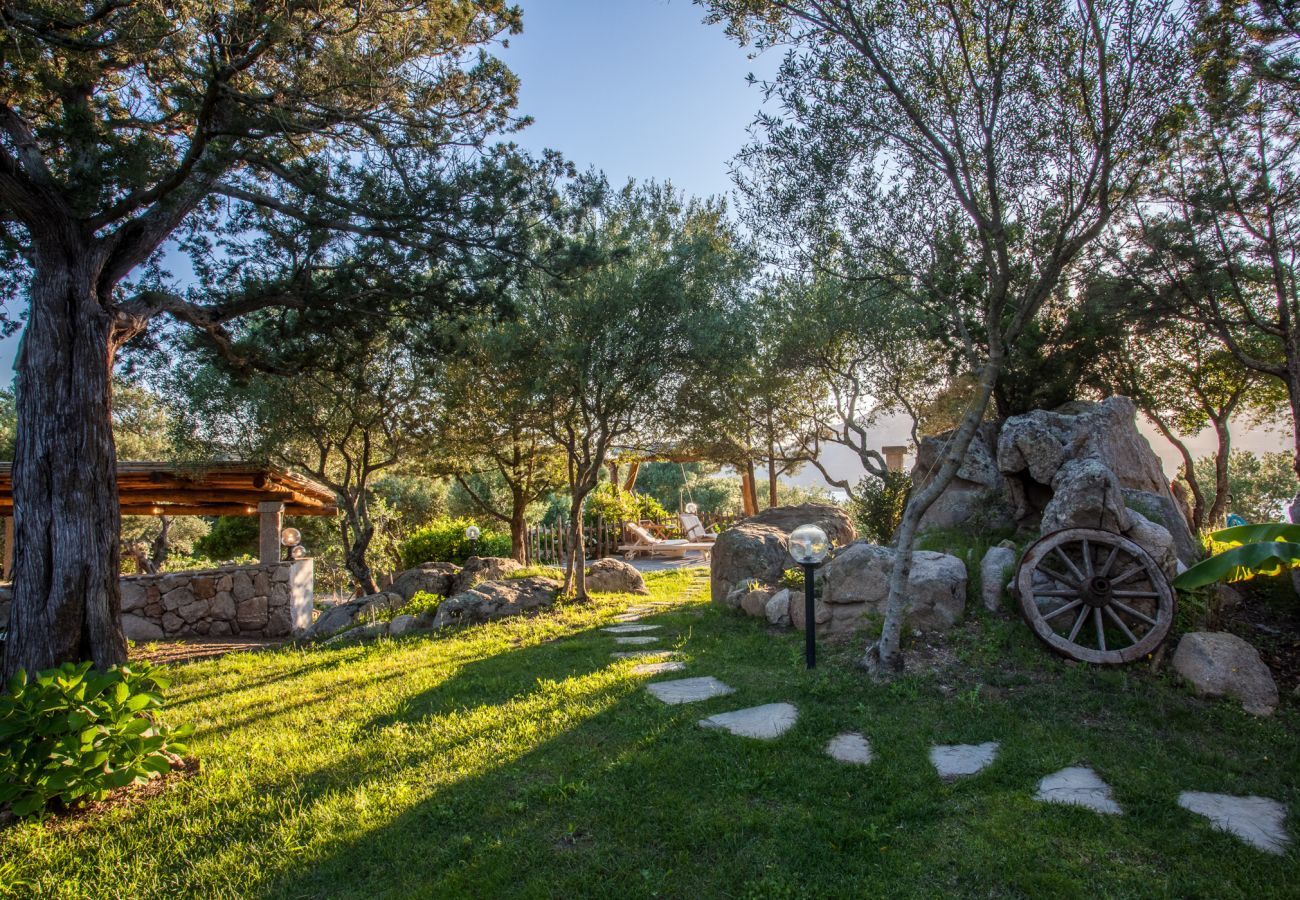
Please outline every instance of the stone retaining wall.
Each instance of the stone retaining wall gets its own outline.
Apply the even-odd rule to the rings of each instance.
[[[312,559],[265,564],[125,577],[121,579],[123,630],[128,638],[138,641],[197,636],[284,637],[299,635],[312,623],[314,572]]]

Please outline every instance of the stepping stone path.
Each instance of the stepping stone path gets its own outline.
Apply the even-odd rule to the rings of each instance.
[[[653,683],[646,686],[646,690],[664,703],[674,705],[701,701],[734,693],[734,689],[712,676],[705,676]]]
[[[996,742],[987,742],[976,745],[940,745],[932,747],[930,751],[930,760],[941,778],[946,781],[951,781],[978,773],[992,762],[1000,745]]]
[[[773,703],[719,714],[700,720],[698,724],[703,727],[723,729],[734,735],[766,740],[775,739],[795,725],[798,715],[796,707],[789,703]]]
[[[624,613],[624,614],[616,615],[613,621],[625,623],[636,622],[643,618],[641,614]]]
[[[615,643],[625,645],[647,644],[656,642],[659,639],[655,636],[625,636],[615,638]]]
[[[669,672],[679,671],[685,669],[687,663],[680,661],[664,661],[660,662],[638,664],[632,668],[632,673],[636,675],[654,675]]]
[[[873,757],[869,743],[864,736],[856,732],[846,732],[838,735],[831,739],[826,748],[826,753],[834,759],[844,763],[864,765],[869,764]]]
[[[670,655],[674,651],[664,650],[642,650],[638,651],[615,651],[611,653],[611,657],[618,659],[629,658],[644,658]]]
[[[1039,801],[1082,806],[1100,813],[1120,815],[1122,810],[1112,797],[1110,787],[1091,769],[1084,767],[1068,767],[1044,778],[1039,783],[1035,798]]]
[[[611,626],[602,628],[601,630],[608,633],[622,634],[637,633],[659,630],[663,627],[658,625],[638,624],[622,624],[624,625]]]
[[[1286,808],[1276,800],[1254,796],[1241,797],[1222,794],[1197,792],[1183,792],[1178,799],[1179,806],[1209,819],[1215,828],[1232,834],[1254,847],[1269,853],[1283,854],[1290,840],[1283,826],[1286,815]]]

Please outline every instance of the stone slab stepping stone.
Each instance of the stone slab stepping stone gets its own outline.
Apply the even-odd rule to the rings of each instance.
[[[772,703],[718,714],[699,721],[701,727],[722,729],[738,736],[769,740],[777,738],[795,724],[798,714],[796,707],[789,703]]]
[[[1198,792],[1182,792],[1178,798],[1178,804],[1185,809],[1209,819],[1215,828],[1232,834],[1254,847],[1270,853],[1283,854],[1291,839],[1283,827],[1287,811],[1279,801],[1256,796],[1239,796]]]
[[[658,625],[638,624],[626,624],[622,625],[612,626],[601,628],[603,632],[621,634],[647,632],[660,629],[663,627]]]
[[[653,683],[646,686],[646,690],[662,702],[675,705],[706,700],[715,697],[734,693],[734,689],[712,676],[703,676]]]
[[[656,642],[659,639],[655,636],[632,636],[630,637],[618,637],[614,639],[617,644],[628,645],[647,644]]]
[[[1034,798],[1040,801],[1082,806],[1104,814],[1122,814],[1122,810],[1112,797],[1110,787],[1091,769],[1084,767],[1070,767],[1047,776],[1040,781]]]
[[[655,675],[664,673],[684,670],[686,667],[686,663],[682,661],[664,661],[660,662],[638,664],[632,668],[632,673],[636,675]]]
[[[637,622],[642,618],[642,614],[636,614],[628,613],[614,616],[614,621],[622,623],[626,623]]]
[[[948,781],[975,774],[990,764],[994,760],[999,746],[998,742],[987,742],[976,745],[938,745],[931,748],[930,759],[941,778]]]
[[[673,651],[665,650],[641,650],[639,651],[615,651],[611,653],[611,657],[618,659],[629,658],[645,658],[671,655]]]
[[[846,732],[838,735],[831,739],[826,748],[826,753],[834,759],[846,763],[864,765],[870,763],[873,757],[869,743],[864,736],[856,732]]]

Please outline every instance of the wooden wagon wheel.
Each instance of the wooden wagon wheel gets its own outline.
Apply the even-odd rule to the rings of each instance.
[[[1038,637],[1055,651],[1074,660],[1103,664],[1130,663],[1154,651],[1168,634],[1175,614],[1175,594],[1157,563],[1140,546],[1119,534],[1097,529],[1078,528],[1058,531],[1042,537],[1025,551],[1017,572],[1016,585],[1022,615]]]

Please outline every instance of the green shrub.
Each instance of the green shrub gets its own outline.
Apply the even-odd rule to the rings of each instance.
[[[16,816],[43,816],[52,804],[70,806],[81,801],[102,799],[108,792],[170,771],[174,756],[188,752],[181,740],[193,732],[192,725],[173,729],[160,725],[151,713],[164,705],[161,693],[170,682],[148,664],[115,667],[103,673],[93,671],[91,662],[75,665],[71,663],[41,673],[29,680],[21,670],[9,681],[9,694],[0,697],[0,804],[8,803]]]
[[[670,515],[661,504],[652,496],[631,491],[617,491],[611,482],[602,482],[586,497],[583,519],[589,525],[602,518],[608,523],[613,524],[629,521],[651,520],[657,522],[667,521]]]
[[[472,555],[506,557],[510,555],[510,539],[508,535],[483,528],[480,537],[473,546],[465,537],[466,528],[477,523],[470,519],[438,519],[414,532],[400,545],[400,556],[403,569],[410,569],[426,562],[450,562],[461,565]]]
[[[399,615],[408,615],[418,616],[422,613],[429,612],[435,612],[444,598],[440,595],[418,590],[408,602],[400,607],[380,610],[367,618],[367,622],[390,622]]]
[[[860,537],[879,545],[887,545],[891,543],[900,522],[912,483],[910,476],[900,472],[887,472],[885,478],[866,477],[859,484],[851,501],[852,512]]]

